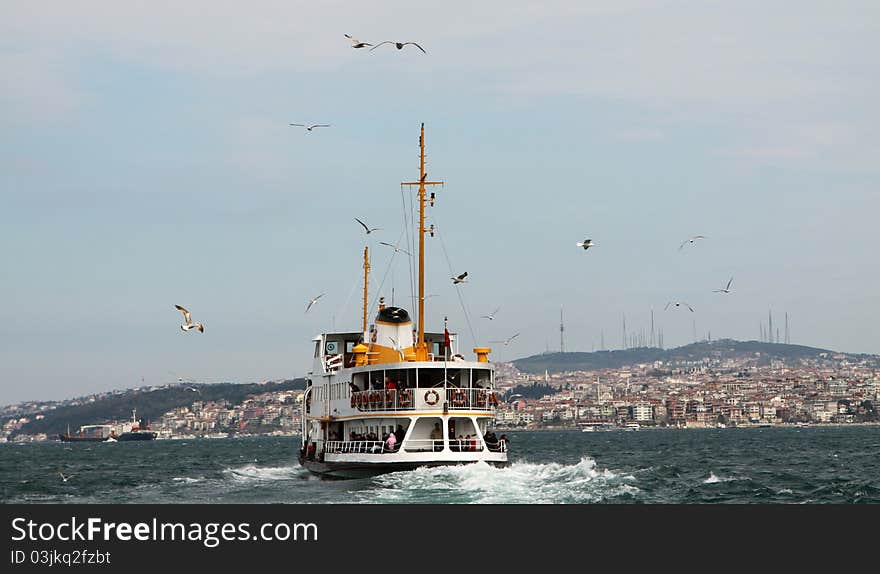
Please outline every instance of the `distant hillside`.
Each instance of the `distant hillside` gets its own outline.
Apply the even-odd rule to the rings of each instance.
[[[130,420],[132,409],[136,409],[138,418],[148,423],[156,420],[167,411],[177,408],[190,405],[195,401],[214,401],[225,400],[232,404],[239,404],[250,395],[274,391],[301,389],[305,389],[305,379],[300,378],[276,383],[262,383],[240,384],[231,383],[209,384],[193,384],[181,385],[150,391],[134,389],[121,394],[108,396],[90,403],[60,407],[56,409],[43,412],[44,418],[40,420],[34,420],[22,426],[19,433],[24,434],[46,433],[51,436],[67,431],[68,427],[75,432],[81,425],[100,424],[115,420],[121,421]]]
[[[706,358],[732,358],[760,353],[760,363],[769,364],[770,359],[795,360],[803,358],[821,358],[822,354],[834,355],[841,354],[831,350],[795,345],[723,339],[715,341],[703,341],[672,349],[646,348],[590,352],[548,353],[527,357],[513,361],[514,365],[523,372],[538,374],[546,371],[551,373],[568,371],[619,368],[642,363],[650,363],[656,361],[697,361]],[[877,355],[867,355],[845,354],[850,357],[878,359]]]

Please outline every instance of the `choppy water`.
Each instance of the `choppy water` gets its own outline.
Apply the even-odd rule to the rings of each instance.
[[[321,480],[299,466],[295,458],[300,442],[298,437],[275,437],[111,443],[0,443],[0,500],[5,503],[355,503],[375,504],[424,503],[438,504],[461,503],[523,504],[658,503],[880,503],[880,426],[853,427],[611,431],[581,432],[510,432],[512,466],[500,469],[481,464],[420,469],[355,480]],[[74,476],[63,483],[59,472]]]

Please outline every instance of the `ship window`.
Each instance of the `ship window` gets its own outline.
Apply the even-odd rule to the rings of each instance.
[[[320,356],[320,343],[321,342],[317,341],[315,342],[314,357],[317,358]]]

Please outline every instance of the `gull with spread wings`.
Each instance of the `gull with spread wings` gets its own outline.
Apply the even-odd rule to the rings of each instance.
[[[467,282],[468,273],[466,272],[465,272],[457,276],[451,278],[454,284],[458,284],[462,283]]]
[[[414,42],[400,42],[388,41],[384,41],[369,49],[372,51],[384,44],[394,44],[399,51],[406,45],[414,45],[424,53],[427,54],[427,52],[418,44]]]
[[[694,312],[694,310],[690,305],[685,302],[679,302],[669,301],[664,309],[665,310],[667,310],[672,304],[676,307],[678,307],[682,305],[686,306],[691,312]]]
[[[732,277],[731,277],[727,284],[725,288],[719,289],[714,290],[713,292],[727,293],[731,292],[730,288],[732,281]]]
[[[312,131],[314,127],[315,128],[320,127],[330,127],[330,125],[328,124],[306,124],[290,123],[289,125],[291,126],[302,127],[306,128],[307,131]]]
[[[705,239],[706,237],[707,236],[699,235],[695,235],[683,241],[680,246],[679,249],[680,250],[686,245],[690,243],[691,244],[696,243],[694,242],[698,239]]]
[[[486,318],[490,320],[494,320],[494,317],[496,313],[500,310],[500,307],[497,307],[493,312],[487,315],[484,315],[480,317],[482,318]]]
[[[367,226],[364,222],[357,218],[354,219],[363,226],[366,232],[366,234],[369,234],[377,230],[381,230],[381,228],[375,227],[376,228],[371,228]]]
[[[324,294],[324,293],[321,294],[311,299],[310,300],[308,304],[307,308],[305,312],[307,313],[310,309]]]
[[[199,332],[204,332],[204,327],[202,323],[193,323],[190,312],[185,308],[179,305],[175,305],[175,308],[182,312],[185,320],[185,324],[181,326],[181,330],[188,331],[192,329],[198,329]]]
[[[394,249],[395,253],[400,252],[402,252],[409,256],[410,255],[412,255],[407,251],[403,249],[398,246],[385,242],[379,242],[380,244],[388,246]]]
[[[362,42],[351,36],[347,34],[344,34],[345,37],[350,40],[352,44],[352,48],[359,49],[357,48],[362,48],[366,46],[372,46],[372,44],[366,42]]]
[[[489,343],[502,343],[506,346],[515,338],[521,333],[517,333],[505,340],[501,340],[489,341]]]

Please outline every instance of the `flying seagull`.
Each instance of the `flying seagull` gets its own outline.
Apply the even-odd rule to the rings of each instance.
[[[694,312],[694,310],[690,305],[685,302],[677,302],[669,301],[664,309],[665,310],[666,310],[671,306],[669,305],[673,305],[678,308],[681,304],[685,306],[692,312]]]
[[[491,313],[490,314],[481,316],[481,318],[486,318],[490,320],[494,320],[494,315],[500,310],[500,306]]]
[[[393,248],[395,252],[395,253],[400,252],[402,252],[408,255],[410,255],[411,254],[407,251],[395,245],[385,242],[379,242],[380,244],[388,246]]]
[[[184,331],[188,331],[191,329],[198,329],[199,332],[204,332],[204,327],[202,323],[194,323],[191,318],[190,312],[185,308],[179,305],[175,305],[175,308],[179,310],[183,313],[186,323],[180,327]]]
[[[413,45],[420,49],[423,53],[427,54],[427,52],[418,44],[414,42],[402,42],[384,41],[379,44],[371,48],[370,51],[372,51],[384,44],[394,44],[399,51],[406,45]]]
[[[322,293],[309,301],[307,308],[305,312],[307,313],[312,306],[325,294],[323,293]]]
[[[576,244],[578,247],[582,247],[584,250],[588,250],[591,247],[597,245],[590,239],[588,238],[583,241]]]
[[[65,476],[62,472],[59,471],[59,475],[60,475],[62,480],[66,483],[69,480],[76,475],[69,475]]]
[[[730,288],[732,281],[732,277],[731,277],[727,284],[725,288],[714,290],[713,292],[731,293]]]
[[[682,242],[679,248],[680,251],[685,245],[689,243],[693,244],[697,239],[702,239],[706,238],[705,236],[701,235],[695,235],[686,240]]]
[[[313,128],[320,127],[330,127],[330,125],[328,124],[304,124],[290,123],[289,126],[305,127],[307,131],[312,131]]]
[[[518,332],[507,339],[506,340],[490,341],[488,342],[493,343],[502,343],[506,346],[515,338],[520,334]]]
[[[363,226],[367,234],[369,234],[374,231],[382,229],[380,228],[371,228],[367,226],[364,222],[357,218],[354,219]]]
[[[362,48],[366,46],[372,46],[372,44],[366,42],[362,42],[351,36],[347,34],[343,35],[350,40],[352,44],[352,48]]]
[[[469,273],[465,272],[457,276],[450,278],[452,279],[454,284],[457,284],[466,282],[468,274]]]

